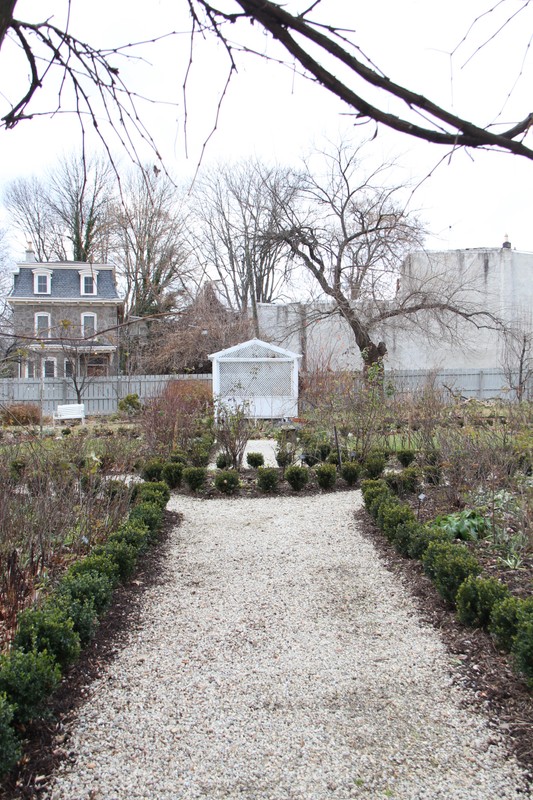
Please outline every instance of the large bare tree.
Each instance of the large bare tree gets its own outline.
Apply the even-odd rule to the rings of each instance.
[[[165,313],[173,310],[187,298],[196,279],[195,272],[190,260],[186,234],[186,214],[181,191],[167,176],[152,169],[135,168],[123,179],[121,196],[113,210],[113,249],[118,271],[124,282],[126,313],[136,316],[146,316]]]
[[[236,74],[239,56],[252,57],[257,41],[248,34],[259,27],[268,33],[280,46],[273,59],[297,65],[303,73],[340,99],[352,110],[357,120],[373,120],[404,135],[451,148],[463,147],[499,149],[533,159],[533,150],[524,140],[533,122],[531,108],[523,109],[505,129],[456,115],[453,110],[397,81],[377,68],[375,54],[364,57],[365,43],[348,30],[344,20],[329,19],[325,0],[315,0],[302,9],[300,5],[259,0],[182,0],[181,7],[188,10],[192,19],[192,37],[210,35],[227,50],[229,78]],[[16,0],[3,0],[0,6],[0,47],[7,36],[19,46],[25,62],[19,72],[27,74],[27,81],[2,117],[4,127],[11,128],[35,114],[36,97],[59,73],[58,95],[49,112],[71,110],[78,113],[83,128],[87,121],[105,141],[104,122],[108,124],[108,131],[117,135],[126,150],[135,155],[134,134],[154,144],[137,111],[135,89],[124,82],[120,68],[122,59],[128,56],[130,46],[102,47],[74,34],[69,24],[70,0],[65,0],[65,24],[40,17],[38,12],[26,19],[16,16]],[[496,38],[499,30],[515,21],[529,31],[527,14],[531,12],[530,1],[521,2],[516,9],[510,0],[501,0],[494,4],[487,3],[485,14],[496,18],[492,39]],[[457,35],[458,39],[466,33],[462,30]],[[492,14],[497,8],[502,15]],[[487,88],[480,87],[479,95]]]
[[[211,277],[217,279],[220,291],[230,309],[250,313],[256,337],[260,335],[256,304],[279,299],[289,280],[290,264],[285,246],[271,235],[279,228],[282,210],[292,205],[298,190],[297,182],[291,171],[278,167],[270,167],[256,160],[250,160],[218,167],[197,179],[194,188],[194,221],[193,236],[197,255]]]
[[[14,227],[32,243],[37,259],[43,261],[72,259],[85,262],[107,260],[109,241],[109,213],[113,190],[112,173],[109,162],[101,158],[70,155],[60,159],[45,177],[18,178],[8,185],[4,193],[4,204],[10,214]]]
[[[305,169],[300,178],[300,203],[285,206],[285,222],[276,235],[276,240],[285,244],[296,261],[303,265],[324,297],[331,302],[334,313],[340,314],[349,326],[366,368],[382,361],[387,352],[387,343],[380,338],[388,324],[427,325],[429,321],[440,333],[449,330],[457,317],[480,327],[497,324],[491,314],[476,304],[471,285],[466,276],[459,281],[445,272],[431,269],[406,274],[404,264],[409,251],[421,248],[425,231],[417,217],[407,213],[401,199],[402,187],[386,185],[387,164],[366,172],[363,160],[364,145],[356,149],[342,143],[321,153],[321,169],[317,168],[316,157],[307,161]]]

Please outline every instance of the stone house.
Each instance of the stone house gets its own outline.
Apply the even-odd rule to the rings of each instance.
[[[7,299],[12,311],[13,330],[18,350],[21,355],[19,362],[19,377],[39,377],[108,376],[118,372],[118,324],[121,320],[123,304],[118,293],[114,265],[79,262],[37,262],[30,246],[26,253],[26,260],[16,265],[13,287]]]

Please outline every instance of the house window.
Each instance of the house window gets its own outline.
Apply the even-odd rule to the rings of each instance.
[[[96,332],[96,314],[90,313],[86,313],[81,315],[81,325],[82,337],[85,338],[92,337]]]
[[[73,361],[69,360],[71,359],[66,359],[64,363],[64,377],[68,378],[72,378],[74,375],[74,366]]]
[[[84,272],[80,271],[80,291],[81,295],[97,295],[97,278],[98,272],[94,271],[88,272]]]
[[[26,361],[23,365],[23,376],[27,378],[35,378],[35,365],[33,361]]]
[[[40,312],[40,313],[35,314],[35,335],[41,338],[50,338],[51,332],[51,318],[49,313]]]
[[[55,359],[48,358],[43,360],[43,376],[46,378],[54,378],[56,373],[56,363]]]
[[[51,294],[51,280],[52,272],[49,270],[33,270],[34,280],[34,294]]]

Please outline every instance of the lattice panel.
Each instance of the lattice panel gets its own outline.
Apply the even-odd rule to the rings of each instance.
[[[270,348],[258,343],[252,343],[245,347],[243,347],[238,350],[238,358],[278,358],[283,356],[277,354]]]
[[[292,366],[290,362],[269,363],[261,362],[256,363],[220,362],[220,393],[222,397],[286,397],[291,396],[291,376]]]

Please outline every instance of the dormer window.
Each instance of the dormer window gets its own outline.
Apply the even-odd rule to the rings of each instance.
[[[34,294],[43,295],[49,295],[51,292],[51,283],[52,271],[50,270],[38,269],[40,270],[33,270],[34,282]]]
[[[79,270],[80,278],[80,293],[85,296],[90,295],[97,295],[97,281],[98,271],[83,271]]]

